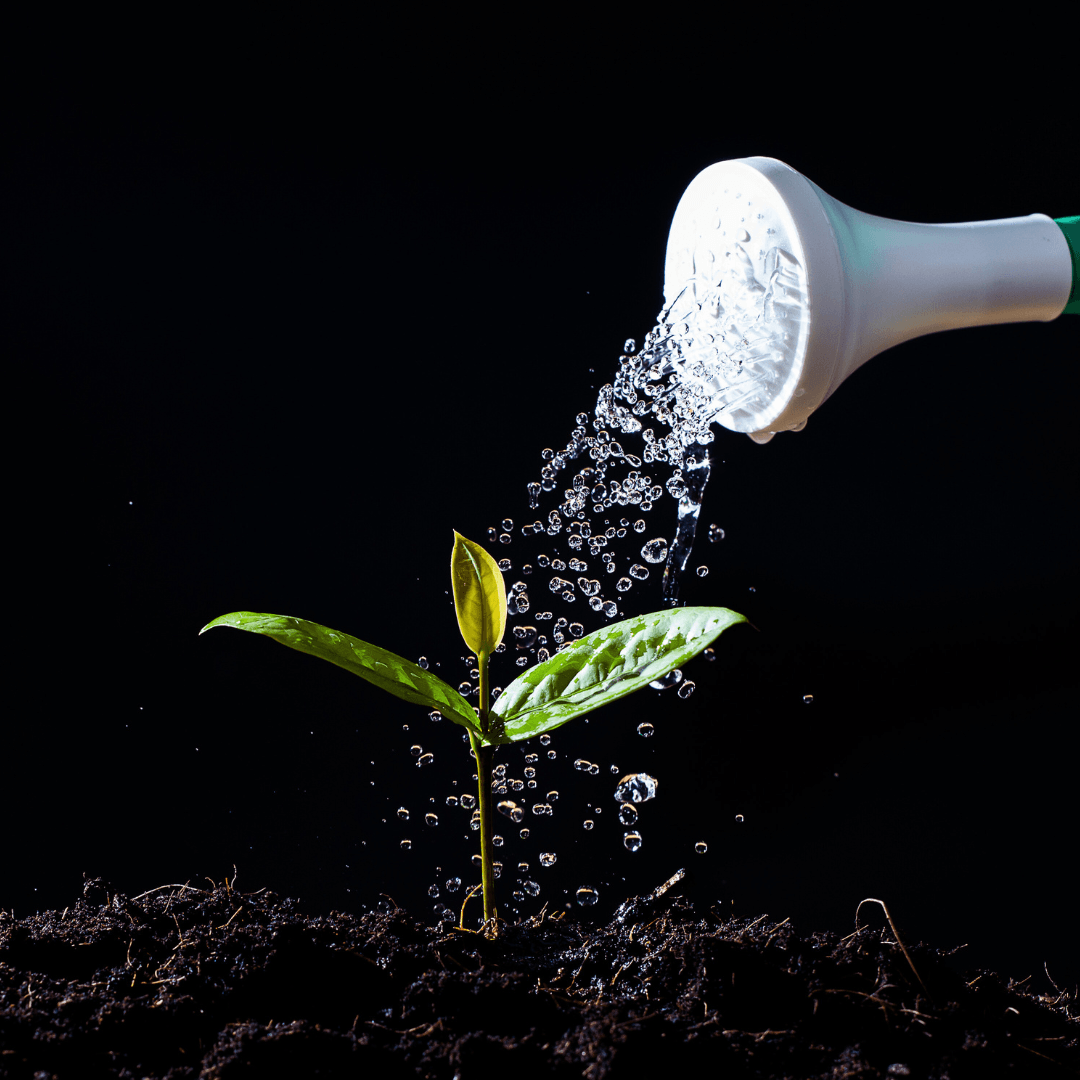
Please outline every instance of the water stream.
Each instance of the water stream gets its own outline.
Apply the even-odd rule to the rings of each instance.
[[[578,413],[564,448],[542,450],[540,478],[527,483],[528,510],[539,515],[529,522],[506,517],[485,538],[508,580],[509,618],[503,647],[520,669],[545,660],[562,645],[613,620],[679,602],[680,586],[694,548],[705,489],[711,474],[710,446],[715,423],[750,432],[774,392],[791,376],[791,361],[809,319],[804,269],[790,253],[768,242],[768,227],[755,248],[746,229],[703,228],[689,260],[692,275],[661,312],[640,351],[627,339],[614,379],[600,389],[592,414]],[[541,783],[542,758],[557,759],[549,735],[524,746],[524,767],[498,765],[495,792],[509,839],[529,840],[528,818],[555,815],[560,792]],[[521,858],[513,900],[517,905],[541,892],[527,861]],[[654,685],[658,691],[673,687],[685,699],[695,687],[677,670]],[[667,496],[676,501],[674,520],[648,525],[650,514]],[[476,695],[476,674],[466,658],[466,675],[458,689],[469,698]],[[636,827],[624,834],[624,847],[633,853],[643,845],[642,831]],[[637,822],[637,811],[622,798],[618,818],[624,826]],[[578,904],[596,902],[595,882],[577,889]],[[615,794],[636,787],[610,766]],[[589,832],[602,805],[585,806],[583,828]],[[599,766],[579,758],[576,770],[599,776]],[[545,869],[555,865],[556,852],[543,852],[538,865]],[[467,809],[477,827],[469,796],[446,800]],[[708,539],[719,542],[725,531],[713,523]],[[650,738],[654,725],[642,723],[638,734]],[[693,848],[703,854],[708,846],[700,839]]]

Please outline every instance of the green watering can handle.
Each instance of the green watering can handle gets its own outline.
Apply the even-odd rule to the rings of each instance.
[[[1080,314],[1080,216],[1070,216],[1054,219],[1056,224],[1060,227],[1065,237],[1071,255],[1073,276],[1071,292],[1062,314]]]

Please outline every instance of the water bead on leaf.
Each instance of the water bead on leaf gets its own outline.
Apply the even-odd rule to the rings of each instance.
[[[682,670],[676,668],[660,678],[649,683],[650,688],[657,690],[663,690],[679,684],[682,680],[683,676]]]

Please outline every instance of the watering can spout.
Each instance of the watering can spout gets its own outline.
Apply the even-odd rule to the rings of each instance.
[[[902,342],[936,331],[1020,321],[1051,321],[1063,313],[1080,313],[1080,218],[1053,219],[1044,214],[952,224],[921,224],[889,219],[858,211],[836,200],[796,170],[772,158],[754,157],[720,162],[704,170],[689,185],[678,204],[669,235],[665,271],[665,302],[693,312],[689,333],[701,340],[719,341],[710,391],[717,423],[764,443],[779,431],[800,430],[808,418],[852,372],[872,357]]]

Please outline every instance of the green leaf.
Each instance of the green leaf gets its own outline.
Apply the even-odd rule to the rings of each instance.
[[[369,643],[309,621],[277,615],[248,612],[234,612],[215,619],[201,630],[200,634],[213,627],[228,626],[267,636],[289,647],[328,661],[407,701],[439,710],[443,716],[479,735],[476,713],[458,691],[433,674],[400,656]]]
[[[459,628],[467,645],[479,658],[482,653],[490,655],[501,642],[505,630],[507,607],[505,584],[497,563],[480,545],[468,540],[455,531],[451,565],[454,601]]]
[[[703,650],[727,627],[745,621],[745,617],[725,608],[709,607],[672,608],[615,623],[566,646],[550,659],[525,671],[497,698],[491,715],[503,722],[502,736],[489,739],[493,742],[518,742],[539,735],[637,690],[673,670]]]

